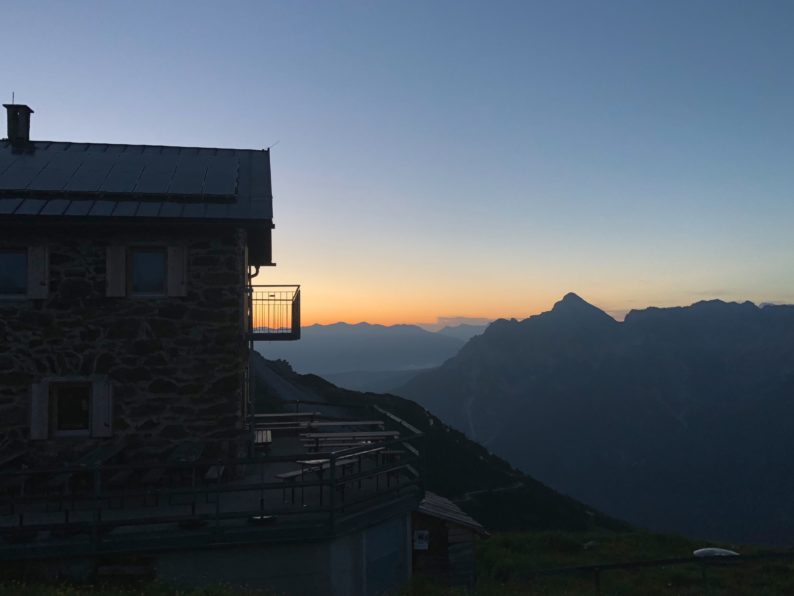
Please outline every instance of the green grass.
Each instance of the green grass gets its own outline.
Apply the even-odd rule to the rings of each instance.
[[[201,589],[187,589],[177,588],[168,584],[156,582],[134,585],[117,584],[93,585],[62,583],[44,583],[11,581],[9,582],[0,582],[0,595],[5,596],[147,596],[220,596],[257,595],[262,596],[264,592],[244,592],[223,586]]]
[[[539,532],[497,534],[480,544],[478,550],[478,581],[476,594],[484,596],[513,595],[585,596],[596,593],[593,575],[535,576],[536,571],[550,569],[625,562],[689,557],[696,548],[707,546],[721,546],[748,555],[770,552],[759,548],[692,541],[682,537],[638,532],[606,533],[576,533]],[[694,565],[603,572],[600,577],[601,595],[619,596],[640,595],[647,596],[756,596],[794,594],[794,561],[780,559],[708,568],[704,584],[701,567]],[[455,596],[463,592],[443,587],[423,579],[416,579],[404,592],[405,596]]]
[[[478,573],[477,596],[586,596],[596,594],[593,576],[535,576],[536,571],[580,566],[689,557],[697,547],[720,546],[748,555],[775,552],[760,548],[693,541],[679,536],[636,532],[526,532],[496,534],[478,544]],[[794,594],[794,561],[780,559],[708,568],[705,585],[698,565],[602,572],[600,593],[605,596],[765,596]],[[0,595],[29,596],[124,596],[143,595],[166,596],[230,596],[238,594],[261,594],[261,592],[242,592],[226,587],[186,590],[156,582],[139,585],[116,585],[94,586],[24,582],[0,582]],[[465,592],[443,586],[424,578],[417,578],[402,591],[402,596],[465,596]]]

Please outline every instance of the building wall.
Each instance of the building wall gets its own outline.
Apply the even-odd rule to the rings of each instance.
[[[406,555],[409,538],[409,514],[404,514],[363,529],[321,542],[244,546],[207,550],[186,550],[158,555],[156,565],[158,579],[178,586],[203,587],[223,585],[246,590],[264,590],[268,593],[315,596],[383,596],[397,593],[411,578],[410,560]]]
[[[429,532],[428,550],[414,550],[413,555],[413,571],[415,575],[432,578],[440,582],[473,590],[476,580],[476,547],[477,535],[468,528],[417,512],[412,513],[413,531],[424,530]]]
[[[32,385],[48,377],[106,378],[112,391],[112,439],[124,441],[127,455],[139,450],[156,452],[187,438],[206,440],[214,451],[241,438],[244,373],[248,355],[245,337],[245,231],[228,227],[190,225],[162,227],[71,226],[67,227],[0,227],[0,247],[47,246],[49,291],[45,299],[0,299],[0,454],[28,448],[32,460],[67,459],[106,438],[61,438],[30,441]],[[107,246],[145,243],[183,246],[186,256],[186,295],[158,297],[106,297]]]

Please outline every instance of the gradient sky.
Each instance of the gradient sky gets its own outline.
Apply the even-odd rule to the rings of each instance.
[[[275,221],[274,252],[278,267],[264,271],[259,282],[303,284],[304,323],[365,320],[382,323],[434,321],[438,316],[523,317],[545,309],[569,290],[614,313],[645,306],[686,304],[706,298],[794,302],[794,3],[749,1],[509,2],[232,2],[6,2],[3,7],[1,94],[35,108],[31,134],[37,139],[261,148],[276,144],[272,151]]]

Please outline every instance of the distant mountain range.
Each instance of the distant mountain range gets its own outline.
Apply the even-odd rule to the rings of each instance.
[[[423,468],[425,485],[427,489],[457,501],[460,506],[491,531],[500,530],[626,530],[628,525],[605,516],[578,502],[554,491],[515,469],[457,431],[449,427],[416,403],[391,395],[362,394],[337,387],[317,376],[297,374],[285,361],[273,362],[255,354],[253,367],[256,407],[263,411],[278,411],[286,407],[285,402],[297,400],[305,402],[322,402],[343,415],[345,407],[375,404],[406,421],[425,435],[422,441],[425,457]]]
[[[387,326],[364,323],[352,324],[339,323],[330,325],[312,325],[303,328],[301,342],[257,342],[256,349],[267,358],[288,360],[299,372],[319,374],[346,388],[365,391],[386,391],[405,382],[422,370],[436,367],[455,354],[470,338],[484,330],[485,326],[463,324],[446,327],[434,333],[415,325],[399,325]]]
[[[488,325],[486,324],[477,325],[469,324],[460,324],[452,326],[446,326],[435,333],[459,339],[465,341],[467,341],[473,337],[484,332]]]
[[[697,537],[743,542],[791,544],[794,538],[794,307],[708,301],[678,308],[651,308],[630,312],[622,323],[573,294],[568,294],[549,311],[522,321],[497,320],[481,335],[473,338],[453,357],[436,369],[416,375],[397,392],[420,403],[447,422],[545,484],[618,518],[652,529],[681,532]]]

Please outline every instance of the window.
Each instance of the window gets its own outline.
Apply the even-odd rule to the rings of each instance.
[[[167,291],[167,250],[163,247],[131,247],[128,254],[128,281],[130,295],[165,295]]]
[[[50,386],[52,413],[51,419],[53,426],[52,431],[55,436],[72,436],[89,435],[91,427],[91,409],[92,383],[55,383]]]
[[[28,274],[27,249],[0,249],[0,295],[19,296],[23,296],[27,294],[28,280]]]
[[[162,297],[166,296],[183,297],[187,295],[187,248],[182,245],[162,246],[137,244],[130,245],[112,244],[107,247],[106,258],[106,296],[111,297],[138,296],[147,297]]]
[[[42,440],[66,437],[110,437],[113,433],[113,418],[112,385],[107,377],[101,375],[89,377],[57,377],[45,378],[31,385],[31,415],[30,438],[34,440]]]

